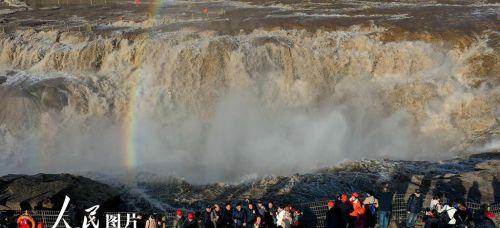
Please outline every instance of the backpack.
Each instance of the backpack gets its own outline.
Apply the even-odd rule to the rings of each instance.
[[[461,222],[458,224],[457,225],[458,228],[466,228],[468,227],[466,223],[465,225],[465,220],[466,222],[469,217],[469,215],[467,215],[464,222],[464,220],[463,220],[461,216],[457,216],[459,221]]]
[[[452,220],[451,219],[449,215],[448,212],[450,209],[447,210],[442,212],[439,216],[440,221],[444,224],[450,224],[448,223]]]

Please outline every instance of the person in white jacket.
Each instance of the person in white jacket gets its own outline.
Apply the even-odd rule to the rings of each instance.
[[[277,215],[277,220],[276,224],[279,226],[282,226],[282,222],[284,215],[285,212],[281,206],[279,208],[278,206]]]
[[[441,200],[439,196],[434,196],[430,203],[430,207],[428,207],[432,210],[434,209],[438,211],[439,212],[441,210],[443,206]]]

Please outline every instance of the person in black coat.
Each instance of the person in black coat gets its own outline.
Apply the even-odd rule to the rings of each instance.
[[[338,226],[340,214],[337,206],[336,208],[333,201],[329,201],[327,207],[328,205],[328,210],[326,214],[325,223],[325,228],[335,228],[340,226]]]
[[[483,204],[479,210],[473,215],[473,221],[476,228],[495,228],[497,227],[494,221],[493,220],[495,216],[494,213],[490,212],[489,209],[488,205],[484,204]]]
[[[261,215],[259,213],[258,211],[251,202],[250,204],[249,202],[246,212],[247,216],[247,227],[250,227],[254,225],[257,217]]]
[[[349,215],[354,211],[352,204],[348,201],[348,197],[346,194],[342,194],[339,201],[338,200],[335,206],[336,207],[337,207],[339,211],[338,212],[340,215],[338,225],[338,227],[347,227],[348,224],[351,224],[351,218],[353,218]]]
[[[0,228],[7,228],[7,216],[3,214],[4,213],[0,211]]]
[[[466,206],[464,202],[460,202],[458,208],[453,217],[456,221],[456,224],[455,224],[457,228],[461,228],[470,227],[470,224],[472,220],[472,215],[470,211]]]
[[[69,224],[72,227],[79,227],[79,225],[77,223],[77,209],[75,204],[70,204],[70,206],[68,210]]]
[[[195,218],[195,215],[192,213],[188,213],[187,219],[186,219],[184,223],[183,228],[199,228],[198,223]]]
[[[221,227],[224,228],[233,228],[234,224],[234,221],[232,217],[232,207],[231,203],[226,203],[225,208],[222,212],[221,215]]]
[[[205,228],[215,228],[215,224],[212,222],[211,218],[212,210],[211,206],[207,206],[205,210],[205,212],[203,212],[202,219],[202,223],[204,227]]]
[[[271,228],[273,228],[277,227],[277,223],[276,225],[277,219],[277,210],[272,201],[269,201],[265,217],[264,216],[266,227]]]
[[[423,204],[423,198],[419,189],[416,189],[414,194],[412,194],[409,198],[407,202],[407,213],[406,227],[411,228],[415,227],[416,221],[417,223],[418,215],[421,213]]]
[[[394,194],[394,193],[390,191],[389,187],[387,184],[382,188],[382,192],[379,196],[378,201],[378,218],[379,228],[388,228],[389,226],[392,213],[392,205]]]
[[[136,220],[135,218],[136,224],[136,228],[145,228],[146,218],[145,220],[145,215],[141,213],[140,212],[137,216]]]
[[[235,209],[232,213],[232,218],[234,221],[234,227],[237,228],[242,228],[247,226],[247,220],[246,213],[242,208],[241,204],[239,202],[236,206],[236,211]]]
[[[74,204],[70,204],[70,206],[68,210],[68,215],[70,222],[70,226],[74,228],[77,227],[82,227],[83,223],[83,218],[84,216],[83,209],[82,209],[78,207]]]

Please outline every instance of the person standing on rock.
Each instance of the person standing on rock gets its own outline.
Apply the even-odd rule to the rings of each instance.
[[[378,200],[378,223],[380,228],[387,228],[389,227],[392,211],[392,205],[394,194],[395,193],[390,192],[389,188],[388,186],[384,186]]]
[[[173,221],[173,228],[183,228],[185,220],[185,218],[184,218],[181,210],[177,210],[176,212],[176,216]]]
[[[406,227],[409,228],[414,228],[417,221],[418,217],[422,210],[423,202],[423,198],[419,189],[416,189],[414,194],[412,194],[409,198],[407,202],[407,214]]]

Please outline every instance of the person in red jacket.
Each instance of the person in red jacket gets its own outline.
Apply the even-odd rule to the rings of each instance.
[[[353,207],[353,212],[349,214],[352,218],[353,216],[354,227],[358,228],[362,228],[366,227],[366,222],[364,218],[365,214],[365,209],[359,199],[359,194],[356,192],[354,192],[351,197],[350,200],[351,203]]]
[[[18,227],[19,228],[35,228],[36,226],[35,220],[29,215],[28,211],[25,211],[25,213],[18,217],[17,221]]]

